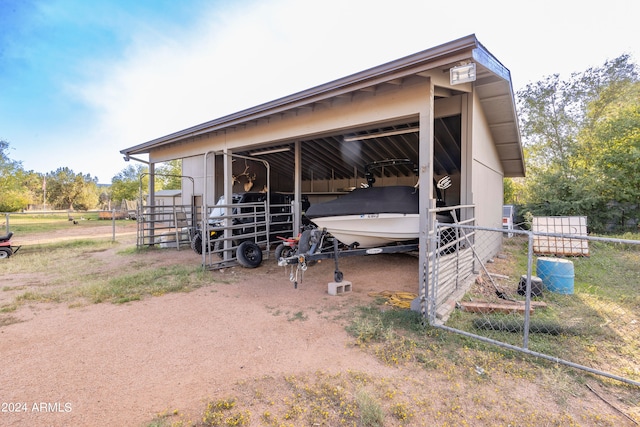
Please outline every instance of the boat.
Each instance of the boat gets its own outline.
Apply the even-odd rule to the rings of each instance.
[[[306,210],[306,217],[317,226],[325,229],[340,242],[348,247],[370,248],[418,240],[420,226],[419,203],[419,191],[417,186],[390,186],[374,187],[375,180],[373,169],[407,167],[417,175],[417,166],[408,159],[388,159],[371,163],[365,166],[365,174],[367,184],[331,201],[312,205]],[[445,206],[441,191],[452,185],[449,176],[434,185],[437,198],[437,207]],[[452,217],[448,214],[437,213],[437,221],[448,223],[452,222]]]
[[[397,242],[404,242],[417,239],[419,235],[419,194],[416,188],[409,186],[389,186],[385,187],[377,187],[359,188],[334,200],[310,206],[305,215],[320,228],[326,228],[329,233],[345,245],[363,248],[382,246]]]

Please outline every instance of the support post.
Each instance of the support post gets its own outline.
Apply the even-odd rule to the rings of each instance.
[[[233,163],[232,152],[227,147],[223,151],[223,163],[224,179],[223,192],[225,205],[228,205],[225,211],[224,232],[224,260],[228,260],[232,258],[232,255],[230,249],[233,245],[232,236],[234,231],[229,227],[231,224],[231,218],[233,210],[231,206],[233,202],[233,181],[232,177],[233,173]]]
[[[430,290],[429,276],[430,268],[428,256],[429,251],[429,236],[433,231],[433,215],[430,208],[430,204],[434,197],[433,192],[433,160],[434,152],[433,148],[434,134],[433,124],[434,120],[434,86],[430,78],[424,106],[419,115],[419,203],[420,223],[419,246],[419,298],[421,310],[423,317],[429,316],[429,306],[427,298]]]
[[[294,202],[292,215],[293,217],[293,228],[292,232],[294,239],[297,235],[301,228],[302,202],[302,193],[301,189],[302,175],[301,141],[296,141],[294,145],[294,155],[295,159],[294,172]]]

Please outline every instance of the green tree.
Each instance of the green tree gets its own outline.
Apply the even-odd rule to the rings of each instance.
[[[30,195],[30,203],[36,205],[42,205],[44,202],[44,196],[45,178],[44,174],[31,171],[27,171],[23,182],[25,187],[28,191]]]
[[[553,165],[563,174],[569,175],[570,159],[574,150],[575,136],[579,127],[578,123],[579,119],[575,113],[576,101],[573,97],[570,83],[561,81],[557,74],[536,83],[529,84],[518,95],[521,129],[524,147],[527,151],[528,162],[527,166],[542,169],[548,168]]]
[[[51,204],[55,209],[75,209],[84,210],[96,208],[98,201],[97,178],[93,178],[88,174],[84,175],[81,173],[77,174],[67,167],[62,167],[53,172],[47,174],[47,202]]]
[[[524,179],[520,178],[504,178],[503,181],[504,195],[503,200],[503,204],[511,204],[516,205],[521,204],[524,197],[525,187],[525,183]]]
[[[146,194],[148,186],[149,175],[144,175],[141,182],[140,177],[144,174],[148,173],[148,168],[140,164],[130,164],[119,173],[112,178],[111,191],[111,195],[112,201],[117,204],[123,201],[121,200],[136,200],[140,198],[141,184],[142,186],[142,192]]]
[[[612,219],[611,204],[631,200],[637,193],[628,194],[629,188],[621,188],[639,175],[634,158],[633,142],[638,126],[636,111],[639,103],[637,66],[631,62],[629,55],[623,55],[599,68],[591,68],[582,73],[574,73],[568,81],[561,81],[557,75],[527,86],[518,96],[522,132],[528,172],[524,194],[529,209],[536,215],[587,215],[593,229],[603,231]],[[625,184],[617,185],[616,176],[625,177]]]
[[[182,183],[182,159],[176,159],[159,165],[156,169],[156,186],[158,189],[173,190],[177,190],[181,189]]]
[[[8,154],[10,146],[8,141],[0,140],[0,211],[11,212],[17,211],[26,208],[31,201],[31,195],[28,189],[24,185],[26,179],[28,175],[23,168],[21,162],[12,160]]]
[[[583,143],[582,160],[585,166],[585,180],[593,193],[599,195],[603,208],[602,217],[609,225],[614,224],[623,229],[630,217],[637,222],[640,217],[640,138],[640,81],[612,85],[602,93],[602,98],[609,98],[613,101],[605,105],[599,99],[588,106],[589,126],[580,134]],[[613,96],[612,92],[618,95]]]

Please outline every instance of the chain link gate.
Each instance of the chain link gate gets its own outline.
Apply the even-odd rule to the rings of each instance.
[[[427,315],[430,325],[446,330],[640,387],[640,288],[640,241],[489,228],[460,224],[442,224],[438,223],[432,241],[435,245],[428,258]],[[534,254],[534,240],[541,237],[568,238],[589,246],[589,256],[571,257]]]

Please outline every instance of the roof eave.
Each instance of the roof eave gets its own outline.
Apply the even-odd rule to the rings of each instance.
[[[427,71],[442,65],[440,62],[436,63],[438,59],[444,59],[462,52],[467,52],[470,59],[474,48],[481,46],[473,34],[360,72],[321,85],[225,116],[170,134],[160,137],[120,151],[124,155],[144,154],[156,147],[194,136],[218,130],[247,121],[256,119],[334,96],[357,89],[359,85],[366,86],[377,80],[388,80],[392,78],[397,78],[399,74],[411,74]]]

